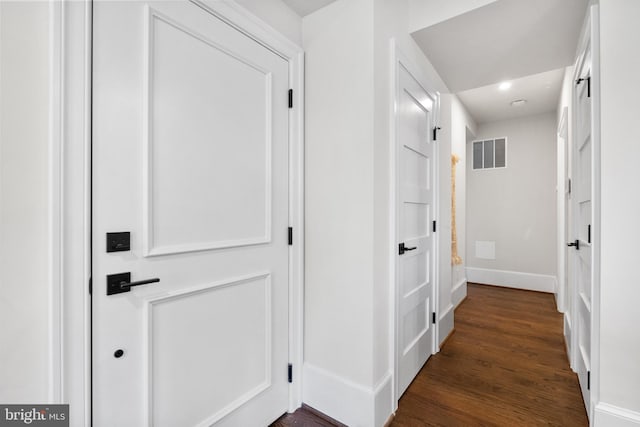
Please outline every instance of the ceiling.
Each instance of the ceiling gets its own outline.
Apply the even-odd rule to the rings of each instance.
[[[303,17],[316,11],[335,1],[336,0],[283,0],[285,4],[286,4],[292,9],[300,16]]]
[[[460,92],[457,95],[473,118],[479,123],[484,123],[539,114],[556,110],[564,76],[565,67],[559,69],[545,72],[510,81],[512,85],[509,89],[501,91],[498,83]],[[520,99],[528,101],[524,104],[517,106],[511,106],[511,102]]]
[[[415,32],[411,34],[453,93],[488,85],[505,80],[514,79],[567,66],[573,62],[580,30],[589,0],[499,0]]]

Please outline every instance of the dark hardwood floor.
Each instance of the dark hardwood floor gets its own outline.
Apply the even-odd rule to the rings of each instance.
[[[456,329],[437,355],[431,357],[401,399],[397,413],[390,425],[394,427],[442,426],[449,427],[504,426],[548,426],[587,427],[588,423],[576,376],[569,367],[562,335],[562,317],[555,309],[554,297],[548,294],[495,287],[469,284],[467,298],[455,312]],[[311,408],[302,408],[295,413],[286,415],[274,423],[274,427],[303,426],[341,426],[319,416]]]
[[[345,427],[344,424],[338,422],[305,405],[293,413],[284,415],[269,427],[288,427],[292,426],[309,427]]]
[[[564,346],[562,330],[562,315],[556,311],[554,297],[550,294],[479,285],[469,283],[467,299],[455,311],[455,331],[438,354],[431,358],[400,400],[399,407],[391,427],[418,426],[589,426],[576,375],[570,369]]]

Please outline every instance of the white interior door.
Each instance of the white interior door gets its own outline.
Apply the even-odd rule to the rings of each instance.
[[[93,169],[92,234],[93,422],[94,426],[264,426],[288,410],[287,360],[288,348],[288,62],[192,2],[177,1],[94,2],[93,43]],[[158,278],[159,282],[130,287],[122,283]],[[130,232],[130,249],[120,235],[106,237],[110,232]],[[107,252],[109,245],[119,251]]]
[[[593,111],[591,93],[591,52],[588,46],[578,65],[578,77],[575,88],[576,135],[573,146],[573,180],[572,197],[573,223],[571,228],[574,240],[568,244],[572,247],[574,290],[573,295],[575,330],[576,336],[575,346],[576,366],[585,405],[589,409],[590,395],[591,348],[593,277],[592,221],[593,215],[593,154],[592,129]]]
[[[398,398],[402,395],[433,351],[434,329],[432,322],[432,314],[435,310],[433,298],[435,258],[435,240],[432,227],[435,213],[435,193],[434,189],[435,171],[435,149],[432,135],[435,100],[403,66],[399,64],[398,75],[399,85],[397,97],[396,123],[397,127],[397,235],[399,239],[397,262],[397,277],[396,288],[398,304],[397,322]]]

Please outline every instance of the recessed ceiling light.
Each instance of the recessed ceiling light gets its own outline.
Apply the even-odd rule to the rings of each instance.
[[[527,100],[523,99],[519,99],[511,102],[510,105],[513,107],[520,107],[527,103]]]
[[[510,82],[507,81],[500,83],[499,88],[501,91],[505,91],[512,87],[512,83]]]

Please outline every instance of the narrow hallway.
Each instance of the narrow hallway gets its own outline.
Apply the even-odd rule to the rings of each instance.
[[[455,311],[456,329],[438,354],[429,359],[400,401],[398,410],[391,426],[526,426],[532,425],[589,426],[576,376],[570,369],[564,346],[562,331],[562,315],[556,311],[553,295],[549,294],[488,286],[469,284],[467,298]]]

